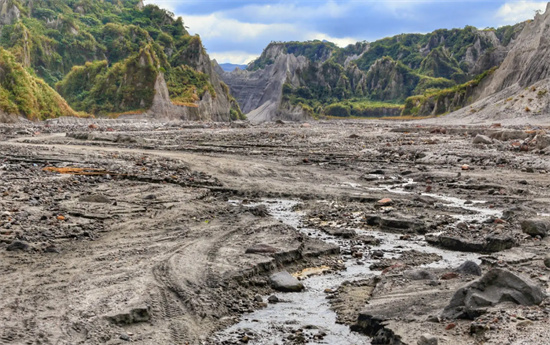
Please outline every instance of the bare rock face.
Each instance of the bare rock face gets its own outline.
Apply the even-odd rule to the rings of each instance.
[[[482,96],[486,96],[493,93],[498,92],[516,84],[521,87],[527,87],[539,81],[550,77],[550,62],[547,57],[550,52],[550,2],[544,14],[537,14],[532,22],[528,23],[516,41],[514,46],[507,56],[500,67],[495,73],[490,84],[486,87]]]
[[[466,286],[458,290],[452,298],[449,304],[444,310],[442,316],[450,319],[463,318],[472,319],[484,313],[487,308],[505,302],[510,302],[526,306],[537,305],[541,303],[545,297],[543,290],[537,285],[527,279],[518,276],[511,272],[501,269],[492,269],[481,278]]]
[[[297,57],[292,54],[287,54],[282,52],[282,46],[275,46],[266,51],[269,58],[273,59],[274,63],[256,71],[241,70],[239,69],[231,73],[225,72],[220,69],[216,69],[224,82],[230,87],[232,95],[236,98],[242,110],[251,122],[258,123],[275,120],[277,119],[295,121],[307,120],[309,117],[301,108],[283,104],[282,99],[283,83],[288,82],[295,84],[299,84],[297,73],[299,69],[305,68],[308,64],[307,60],[304,56]]]
[[[0,25],[10,25],[19,20],[21,14],[20,11],[11,0],[0,0]]]
[[[511,48],[499,68],[488,78],[481,83],[472,94],[472,99],[477,101],[468,106],[449,115],[449,118],[471,118],[477,120],[498,120],[535,118],[548,121],[548,115],[550,111],[550,61],[549,57],[550,51],[550,2],[544,14],[537,14],[534,20],[525,24],[521,33],[513,43]]]

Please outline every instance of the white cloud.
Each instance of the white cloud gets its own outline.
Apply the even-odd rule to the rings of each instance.
[[[498,10],[496,16],[504,24],[514,24],[518,22],[533,18],[537,10],[544,12],[548,2],[542,1],[520,1],[518,2],[508,2],[501,6]]]
[[[184,21],[191,33],[198,33],[202,38],[207,39],[226,37],[232,41],[239,42],[247,40],[255,39],[270,33],[287,34],[295,34],[297,29],[294,25],[288,24],[271,24],[251,23],[241,22],[237,20],[225,17],[218,13],[214,13],[206,16],[186,15]]]
[[[147,5],[152,4],[156,5],[161,8],[164,9],[169,10],[167,11],[174,12],[175,10],[175,6],[174,6],[176,2],[172,0],[144,0],[144,4]]]
[[[349,37],[341,38],[336,38],[322,33],[318,33],[310,32],[312,33],[307,33],[305,36],[305,40],[325,40],[334,43],[338,46],[341,47],[345,47],[349,45],[350,44],[354,44],[359,41],[361,41],[361,40],[354,38]]]
[[[217,60],[218,63],[226,63],[243,64],[247,64],[252,61],[256,59],[259,55],[250,54],[246,52],[242,51],[225,51],[223,52],[215,52],[209,54],[211,58]]]

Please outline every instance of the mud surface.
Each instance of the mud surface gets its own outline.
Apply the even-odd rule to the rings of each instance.
[[[444,344],[545,344],[549,310],[546,301],[536,306],[498,305],[475,320],[442,320],[437,317],[458,288],[478,277],[456,273],[456,268],[468,259],[480,264],[483,272],[497,266],[529,278],[548,292],[549,271],[542,262],[548,253],[548,236],[522,232],[522,220],[550,218],[550,148],[542,146],[545,128],[461,127],[432,127],[374,122],[320,122],[309,124],[217,124],[102,121],[94,123],[61,121],[37,124],[19,124],[0,127],[0,270],[2,277],[0,292],[0,344],[122,344],[129,341],[140,344],[275,344],[333,344],[400,343],[415,344],[423,333],[430,333]],[[269,275],[285,269],[302,279],[307,291],[299,293],[276,293],[269,285]],[[375,312],[384,316],[383,338],[369,334],[361,320]],[[472,144],[477,133],[494,137],[486,144]],[[417,280],[413,270],[424,270],[429,279]],[[269,296],[277,296],[279,303],[268,302]]]

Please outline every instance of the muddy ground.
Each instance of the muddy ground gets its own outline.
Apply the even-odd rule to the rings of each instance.
[[[215,335],[255,311],[271,307],[266,298],[274,293],[269,283],[269,274],[282,270],[297,272],[303,268],[327,266],[324,275],[363,269],[360,274],[324,290],[323,297],[336,313],[336,321],[374,339],[373,343],[414,344],[427,332],[442,344],[546,344],[550,332],[548,299],[536,306],[498,305],[475,320],[445,320],[438,316],[458,288],[479,277],[454,273],[454,265],[473,257],[484,273],[496,266],[524,276],[548,292],[549,269],[543,264],[550,242],[543,234],[532,236],[522,231],[521,220],[550,217],[550,148],[542,145],[549,129],[499,126],[451,127],[360,121],[301,124],[276,123],[254,126],[245,123],[219,124],[104,121],[87,122],[53,121],[46,123],[0,126],[0,273],[0,344],[205,344],[234,343],[271,344],[267,336],[250,329]],[[280,344],[331,344],[330,334],[317,328],[292,326],[288,315],[280,315]],[[274,216],[268,203],[293,200],[296,223]],[[366,316],[377,314],[381,321],[375,332],[364,325]],[[472,143],[477,133],[494,137],[485,143]],[[414,279],[410,271],[421,269],[430,279]],[[450,254],[454,259],[435,267]],[[394,242],[379,234],[391,234]]]

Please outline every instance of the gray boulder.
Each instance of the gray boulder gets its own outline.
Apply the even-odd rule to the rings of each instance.
[[[457,268],[456,271],[461,274],[482,276],[482,271],[479,265],[476,263],[472,261],[466,261]]]
[[[452,319],[460,318],[467,319],[473,319],[484,313],[488,307],[494,306],[500,303],[509,302],[528,306],[540,304],[545,297],[543,290],[538,286],[529,280],[513,273],[499,268],[491,270],[479,279],[460,289],[455,293],[450,302],[443,312],[442,317]]]
[[[429,334],[423,334],[420,338],[417,343],[417,345],[438,345],[438,338],[433,336]]]
[[[550,230],[550,219],[544,218],[536,218],[534,219],[524,220],[521,225],[523,232],[532,236],[537,236],[545,237]]]
[[[475,138],[473,140],[473,144],[491,144],[492,142],[492,140],[488,137],[484,135],[477,134]]]
[[[304,285],[297,279],[291,275],[286,271],[281,271],[283,272],[276,273],[270,276],[270,283],[273,289],[283,292],[299,292],[304,289]]]
[[[548,147],[550,147],[550,136],[548,135],[537,135],[536,140],[537,144],[537,148],[542,150]]]
[[[550,255],[546,257],[545,257],[544,261],[544,265],[548,268],[550,268]]]

